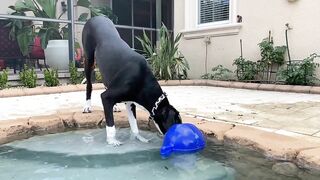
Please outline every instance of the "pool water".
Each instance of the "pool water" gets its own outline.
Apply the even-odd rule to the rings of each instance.
[[[174,155],[167,159],[161,159],[159,152],[162,141],[155,133],[141,131],[142,135],[152,141],[149,143],[142,143],[130,138],[130,129],[121,129],[117,131],[118,139],[125,144],[119,147],[113,147],[106,144],[105,139],[105,129],[97,129],[95,130],[83,130],[35,137],[28,139],[14,142],[0,146],[0,180],[7,180],[12,179],[23,180],[85,180],[102,179],[119,180],[150,179],[155,180],[159,179],[168,180],[172,179],[195,180],[244,180],[255,179],[262,180],[267,179],[292,180],[316,178],[302,171],[299,171],[300,177],[289,177],[277,174],[272,170],[272,166],[275,162],[266,159],[257,153],[244,149],[215,143],[208,140],[206,149],[199,153],[186,155]]]

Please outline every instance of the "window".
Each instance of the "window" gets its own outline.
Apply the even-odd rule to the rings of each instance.
[[[156,27],[156,0],[107,0],[111,1],[113,12],[118,18],[118,22],[117,25],[122,25],[127,27],[119,27],[117,28],[121,37],[126,41],[128,45],[137,50],[142,50],[142,47],[140,43],[135,37],[142,37],[143,33],[143,30],[146,32],[150,39],[155,45],[157,32]],[[173,24],[173,0],[161,0],[162,4],[161,5],[162,17],[161,21],[166,25],[169,30],[172,30]],[[102,1],[100,0],[94,0],[97,1]],[[144,28],[149,28],[145,30]]]
[[[212,23],[219,24],[226,23],[230,22],[230,0],[199,0],[199,19],[198,24],[205,24]]]

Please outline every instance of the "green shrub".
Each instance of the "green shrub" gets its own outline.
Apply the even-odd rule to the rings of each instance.
[[[7,70],[3,70],[1,74],[0,75],[0,89],[3,89],[7,87],[8,78],[8,74]]]
[[[76,66],[75,67],[75,62],[73,62],[69,64],[70,81],[71,84],[77,84],[81,83],[81,82],[84,77],[82,72],[78,72],[78,70]]]
[[[201,76],[202,79],[206,79],[221,80],[227,81],[228,80],[233,80],[235,79],[234,75],[232,71],[226,68],[221,65],[219,65],[217,66],[213,68],[212,67],[211,73],[203,74],[205,75]]]
[[[186,79],[188,75],[187,72],[189,70],[189,66],[187,61],[183,55],[178,51],[178,47],[181,36],[181,34],[177,35],[173,41],[172,36],[166,27],[163,25],[160,30],[160,38],[159,43],[157,47],[153,47],[152,43],[146,34],[144,32],[143,38],[137,38],[140,42],[143,48],[143,50],[148,61],[152,68],[153,72],[157,79],[167,80],[172,79]]]
[[[233,65],[236,65],[236,72],[235,70],[238,80],[254,80],[258,72],[258,70],[257,63],[249,60],[244,59],[243,57],[238,57],[240,58],[235,59]]]
[[[316,54],[311,54],[311,55],[300,62],[294,62],[290,64],[288,64],[286,68],[283,68],[279,71],[277,79],[281,81],[281,80],[284,81],[288,84],[293,85],[313,85],[317,80],[315,72],[317,67],[319,67],[319,64],[315,63],[314,59],[320,56]]]
[[[285,61],[284,55],[287,49],[287,47],[285,46],[276,46],[274,47],[273,41],[269,41],[268,37],[267,39],[266,37],[263,41],[258,44],[260,48],[261,59],[261,63],[263,63],[266,65],[273,63],[280,65],[283,65]]]
[[[57,86],[59,85],[58,72],[59,71],[51,69],[48,69],[44,70],[44,73],[45,85],[49,87]]]
[[[37,75],[35,71],[34,72],[34,68],[29,69],[26,64],[25,66],[24,64],[24,66],[23,70],[19,73],[20,80],[24,87],[32,88],[36,87]]]
[[[100,71],[98,70],[96,71],[95,72],[95,76],[97,84],[98,83],[102,83],[102,76]]]

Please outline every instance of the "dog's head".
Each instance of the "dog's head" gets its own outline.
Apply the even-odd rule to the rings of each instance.
[[[158,112],[154,117],[154,121],[155,125],[161,134],[164,135],[171,126],[175,124],[181,124],[182,122],[179,112],[172,106],[170,104],[159,109]]]

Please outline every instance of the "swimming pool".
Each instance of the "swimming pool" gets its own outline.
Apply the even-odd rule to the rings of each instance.
[[[289,177],[277,174],[271,168],[276,162],[266,159],[262,155],[246,149],[215,143],[209,139],[206,149],[200,153],[189,155],[174,155],[167,159],[161,159],[159,152],[162,141],[155,133],[144,131],[141,132],[143,136],[152,140],[147,144],[131,139],[129,129],[121,129],[117,131],[118,139],[124,142],[124,145],[117,147],[108,146],[105,142],[105,129],[96,129],[94,130],[81,130],[35,137],[21,141],[17,141],[0,146],[0,179],[6,180],[9,179],[37,180],[43,179],[47,180],[96,179],[110,179],[114,180],[133,179],[170,179],[225,180],[271,179],[292,180],[316,178],[299,169],[295,177]]]

